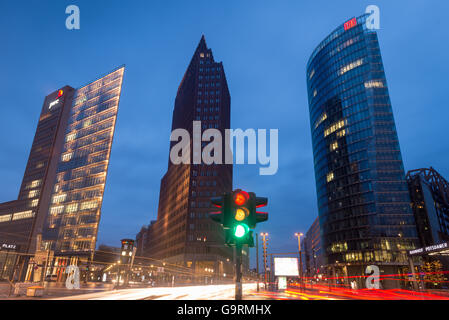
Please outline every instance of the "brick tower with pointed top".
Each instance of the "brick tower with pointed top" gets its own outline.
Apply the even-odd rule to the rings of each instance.
[[[206,279],[220,279],[232,276],[233,250],[224,245],[224,233],[221,226],[209,219],[208,214],[211,210],[210,198],[232,190],[232,165],[222,164],[192,164],[174,164],[169,161],[168,169],[161,181],[157,221],[152,222],[149,227],[143,229],[145,236],[138,234],[137,239],[144,255],[184,267],[189,268],[189,272]],[[184,128],[193,136],[193,121],[201,121],[201,131],[211,128],[218,129],[224,138],[224,130],[230,128],[230,96],[222,62],[215,62],[211,49],[207,47],[204,36],[202,36],[178,89],[173,113],[172,130]],[[245,250],[247,267],[248,255]],[[145,239],[144,243],[140,243],[139,239]],[[202,148],[208,143],[202,142]],[[170,147],[177,143],[172,141]]]

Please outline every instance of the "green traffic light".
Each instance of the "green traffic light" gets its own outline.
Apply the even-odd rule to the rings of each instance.
[[[238,238],[241,238],[246,235],[249,230],[249,227],[245,224],[237,224],[234,230],[234,236]]]

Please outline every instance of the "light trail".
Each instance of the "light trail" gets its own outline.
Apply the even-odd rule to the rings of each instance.
[[[57,298],[52,300],[141,300],[145,299],[158,300],[209,300],[213,299],[222,300],[230,300],[234,299],[235,289],[235,285],[210,285],[206,286],[171,287],[135,289],[124,289],[86,294]],[[249,295],[256,287],[256,283],[243,284],[244,295]]]

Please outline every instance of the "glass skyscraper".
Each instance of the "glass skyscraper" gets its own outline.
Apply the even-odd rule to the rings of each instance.
[[[10,278],[15,271],[21,279],[39,281],[44,278],[42,265],[47,265],[46,271],[61,280],[64,278],[64,268],[70,264],[79,264],[87,263],[95,249],[102,202],[123,78],[124,67],[119,67],[110,73],[78,89],[66,86],[50,94],[45,98],[17,200],[0,203],[0,265],[7,265],[6,272],[2,272],[0,278]]]
[[[376,32],[366,26],[367,14],[348,21],[337,28],[320,43],[311,56],[307,65],[307,83],[319,216],[324,254],[329,272],[344,282],[352,281],[347,277],[364,275],[366,266],[377,265],[383,274],[395,274],[404,269],[407,264],[406,250],[414,248],[417,244],[417,235],[407,187],[398,139]],[[392,286],[391,282],[384,281],[383,286]]]
[[[95,248],[98,226],[100,219],[100,212],[103,196],[119,101],[121,90],[124,68],[119,69],[77,90],[74,96],[60,158],[58,163],[43,235],[43,243],[51,242],[54,250],[63,253],[75,253],[86,252],[91,253]]]

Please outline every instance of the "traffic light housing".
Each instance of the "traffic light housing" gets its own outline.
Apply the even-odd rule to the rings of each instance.
[[[269,220],[268,219],[268,212],[263,212],[257,211],[257,209],[262,207],[267,206],[268,202],[268,198],[264,197],[256,197],[254,193],[255,211],[255,224]]]
[[[221,224],[223,224],[224,215],[225,209],[225,204],[227,196],[225,195],[224,195],[220,197],[211,198],[211,202],[214,207],[218,209],[218,210],[209,213],[209,216],[212,220]]]
[[[231,246],[234,246],[238,244],[245,244],[251,247],[254,247],[253,231],[250,230],[255,228],[257,223],[266,221],[268,218],[268,213],[256,211],[258,210],[256,209],[267,205],[269,199],[261,197],[256,197],[255,193],[250,192],[250,193],[238,189],[230,193],[227,193],[220,197],[212,198],[211,201],[212,205],[219,209],[219,211],[210,212],[210,218],[213,220],[222,224],[225,231],[225,243]]]

